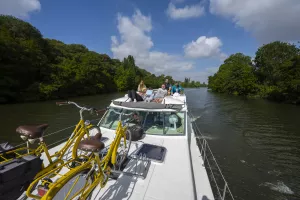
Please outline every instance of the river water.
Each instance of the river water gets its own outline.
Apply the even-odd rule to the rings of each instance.
[[[236,199],[255,200],[293,200],[300,199],[300,106],[273,103],[265,100],[249,100],[238,97],[212,93],[205,88],[199,89],[185,89],[188,101],[189,109],[196,118],[196,122],[199,127],[208,140],[210,146]],[[15,129],[18,125],[25,124],[48,123],[50,126],[47,132],[48,134],[57,130],[67,127],[76,123],[80,117],[78,111],[75,107],[69,106],[56,106],[54,101],[49,101],[45,102],[6,105],[0,105],[1,114],[0,118],[2,130],[0,136],[0,142],[7,141],[16,144],[21,142],[19,136],[15,133]],[[70,99],[82,104],[92,106],[99,108],[104,108],[110,104],[110,100],[124,94],[117,93],[104,95],[74,98]],[[73,129],[69,129],[65,131],[46,138],[46,143],[51,143],[67,136]],[[98,117],[85,114],[87,118],[94,119]]]

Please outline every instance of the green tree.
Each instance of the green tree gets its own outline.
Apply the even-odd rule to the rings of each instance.
[[[257,85],[256,84],[257,80],[254,72],[254,68],[250,65],[251,61],[251,58],[240,53],[232,55],[223,62],[225,63],[221,65],[218,72],[213,76],[209,76],[209,88],[215,91],[225,93],[243,95],[247,95],[255,93],[257,89]]]
[[[129,89],[135,89],[142,78],[148,87],[159,88],[167,77],[171,83],[173,81],[172,77],[163,75],[157,76],[147,71],[136,66],[134,57],[130,55],[122,61],[115,59],[111,59],[108,55],[90,51],[84,45],[76,44],[65,44],[60,41],[51,39],[43,38],[42,34],[34,27],[28,23],[14,17],[0,15],[0,103],[4,103],[43,100],[61,98],[67,98],[75,96],[98,94],[117,91],[125,91]]]
[[[288,43],[277,41],[264,45],[257,50],[254,62],[255,62],[256,71],[259,78],[259,81],[268,85],[276,85],[277,81],[279,81],[280,75],[280,68],[283,63],[295,57],[295,56],[299,54],[299,49],[294,45]]]
[[[278,101],[283,101],[290,102],[298,104],[300,103],[300,55],[296,56],[290,60],[285,61],[278,69],[279,74],[277,86],[274,90],[270,92],[269,98],[274,99]]]
[[[41,33],[34,27],[28,23],[13,17],[0,15],[0,69],[1,73],[0,78],[0,102],[16,101],[19,99],[33,98],[33,99],[37,98],[38,86],[38,82],[44,78],[41,76],[47,66],[47,56],[44,54],[47,49],[47,44],[43,39]]]

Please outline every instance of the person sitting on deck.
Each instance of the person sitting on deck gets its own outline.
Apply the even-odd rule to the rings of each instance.
[[[129,90],[128,93],[129,100],[134,102],[143,101],[144,101],[145,95],[143,94],[145,94],[147,90],[146,85],[145,85],[143,80],[142,79],[138,86],[137,91],[137,92],[134,90]]]
[[[142,92],[142,93],[147,89],[146,85],[145,85],[143,80],[142,79],[139,85],[138,86],[137,92],[138,90],[138,92]]]
[[[173,96],[175,93],[179,93],[177,95],[181,93],[183,89],[179,84],[177,81],[174,86],[173,85],[171,92]]]
[[[144,88],[143,92],[137,92],[134,90],[129,90],[128,92],[128,96],[129,100],[134,101],[132,102],[144,101],[144,92],[147,90],[145,89]]]
[[[166,79],[164,85],[165,85],[165,89],[166,89],[168,93],[167,92],[168,96],[171,92],[172,86],[169,82],[168,79]]]
[[[164,97],[168,94],[168,90],[166,88],[164,83],[163,85],[162,83],[161,88],[159,88],[154,97],[154,102],[159,103],[163,100]]]
[[[144,84],[143,80],[142,80],[139,85],[138,87],[138,91],[137,92],[134,90],[129,90],[128,93],[128,97],[129,97],[131,101],[135,102],[147,100],[148,102],[148,99],[153,99],[153,90],[151,88],[147,89],[145,84]]]
[[[147,89],[146,93],[144,95],[144,100],[147,102],[151,102],[149,101],[153,100],[154,96],[154,92],[153,92],[152,88],[148,88],[150,89]]]

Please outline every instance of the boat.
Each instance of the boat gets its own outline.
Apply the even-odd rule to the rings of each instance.
[[[234,199],[226,181],[209,147],[207,142],[193,122],[193,117],[189,112],[185,94],[181,94],[177,96],[168,96],[164,97],[161,103],[151,102],[128,102],[128,95],[112,100],[105,113],[96,124],[101,130],[103,136],[102,140],[108,148],[115,135],[115,130],[121,114],[125,114],[120,118],[128,116],[126,114],[133,113],[138,116],[138,120],[128,125],[133,134],[131,143],[127,158],[122,165],[112,171],[111,177],[104,188],[96,187],[93,191],[90,199],[106,199],[155,200],[164,200],[171,199],[175,200],[190,199],[206,200],[223,199]],[[56,151],[65,143],[61,143],[50,149],[50,154]],[[217,173],[222,176],[215,177],[213,169],[217,169]],[[19,199],[26,199],[23,194]],[[60,171],[65,174],[68,169]],[[217,182],[221,179],[222,185]],[[64,197],[62,192],[61,200]],[[138,127],[133,130],[132,127]],[[67,155],[65,159],[69,159]]]

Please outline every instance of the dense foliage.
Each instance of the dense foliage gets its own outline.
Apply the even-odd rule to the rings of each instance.
[[[43,100],[61,98],[67,98],[73,96],[98,94],[119,91],[125,91],[129,89],[136,89],[139,82],[143,79],[147,87],[159,88],[167,77],[171,83],[174,83],[173,77],[164,75],[156,76],[147,71],[136,66],[133,56],[129,56],[122,61],[116,59],[112,59],[107,55],[89,51],[85,46],[77,44],[65,44],[60,41],[43,38],[42,34],[34,27],[28,23],[14,17],[1,15],[0,22],[0,103],[4,103]]]
[[[300,49],[293,44],[276,41],[262,46],[257,51],[254,61],[252,62],[250,57],[240,53],[234,54],[227,58],[220,67],[217,73],[209,77],[208,83],[208,87],[217,92],[256,97],[261,97],[276,101],[300,104]]]

